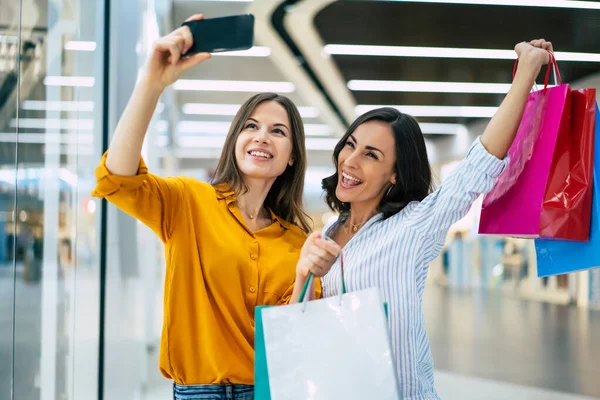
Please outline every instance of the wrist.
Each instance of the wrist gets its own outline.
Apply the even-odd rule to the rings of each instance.
[[[546,64],[541,58],[539,53],[536,53],[532,51],[525,51],[519,58],[519,63],[517,69],[517,75],[519,72],[523,75],[530,77],[535,80],[541,70],[542,66]]]
[[[160,80],[156,79],[152,79],[144,74],[139,81],[137,86],[143,91],[151,95],[160,96],[165,89],[165,87]]]
[[[296,273],[296,277],[295,282],[300,284],[304,284],[306,282],[308,275],[308,273],[300,272],[302,271],[297,271]]]

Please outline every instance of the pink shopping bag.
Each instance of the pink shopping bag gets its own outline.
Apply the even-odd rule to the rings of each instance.
[[[559,78],[555,59],[551,54],[543,89],[530,93],[516,137],[508,152],[509,162],[507,169],[499,178],[494,187],[484,198],[480,217],[479,234],[494,234],[517,237],[539,238],[540,234],[541,215],[555,148],[559,135],[570,135],[571,125],[571,92],[568,84],[547,88],[550,69],[553,68]]]

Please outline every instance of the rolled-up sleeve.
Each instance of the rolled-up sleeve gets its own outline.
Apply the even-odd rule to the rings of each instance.
[[[160,238],[165,243],[171,236],[174,224],[183,202],[184,181],[176,177],[164,178],[149,173],[145,162],[141,157],[137,173],[133,176],[120,176],[112,174],[106,167],[106,158],[108,153],[105,153],[95,171],[96,181],[96,186],[92,192],[92,196],[104,198],[126,213],[139,220],[153,230]]]
[[[489,153],[481,143],[480,138],[477,138],[470,148],[466,157],[442,183],[438,189],[419,203],[410,215],[408,223],[420,233],[438,240],[444,240],[449,228],[467,214],[475,200],[482,194],[489,192],[493,187],[497,179],[505,169],[508,163],[508,156],[501,160]]]

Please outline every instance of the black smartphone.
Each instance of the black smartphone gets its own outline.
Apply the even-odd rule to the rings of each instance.
[[[211,53],[231,51],[236,51],[249,49],[253,46],[254,30],[254,16],[251,14],[246,14],[193,21],[189,21],[182,24],[188,26],[192,33],[194,43],[185,55],[188,56],[201,52],[207,52]]]

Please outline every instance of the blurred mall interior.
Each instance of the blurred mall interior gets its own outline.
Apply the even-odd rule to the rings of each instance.
[[[179,26],[190,15],[202,12],[208,17],[252,13],[256,19],[254,48],[246,51],[221,54],[190,70],[161,96],[142,151],[150,170],[162,176],[178,174],[209,180],[237,107],[255,92],[274,91],[288,96],[298,105],[306,126],[309,163],[305,188],[305,205],[318,228],[332,216],[322,198],[321,179],[333,172],[331,154],[336,141],[357,115],[379,105],[392,105],[420,120],[437,184],[444,180],[494,113],[510,83],[514,59],[513,46],[519,41],[542,37],[553,42],[563,80],[575,87],[600,87],[600,1],[534,0],[497,1],[173,0],[0,0],[0,400],[171,399],[171,384],[158,371],[158,351],[162,318],[162,292],[165,266],[162,245],[149,229],[89,194],[95,184],[94,170],[130,95],[153,41]],[[600,399],[600,269],[538,279],[533,240],[477,235],[480,198],[469,214],[452,228],[442,255],[432,264],[424,297],[425,318],[435,364],[436,387],[443,399]]]

